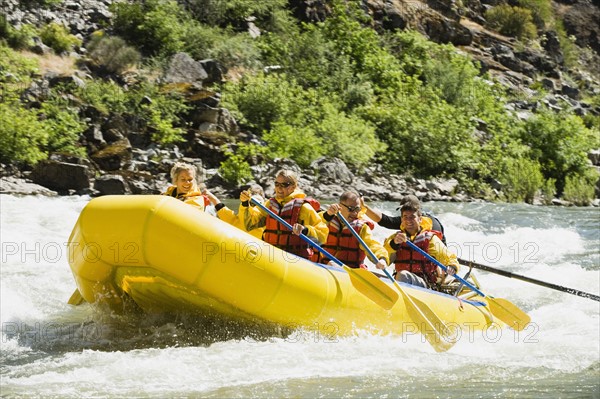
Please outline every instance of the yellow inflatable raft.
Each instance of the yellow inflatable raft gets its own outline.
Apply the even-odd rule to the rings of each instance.
[[[447,325],[483,329],[497,322],[483,298],[464,299],[402,284],[404,293],[391,309],[385,309],[371,300],[355,287],[344,269],[316,264],[280,250],[216,218],[170,197],[162,196],[106,196],[91,200],[81,213],[69,239],[70,251],[69,261],[81,296],[86,302],[106,304],[116,311],[122,309],[124,298],[129,297],[146,312],[191,311],[243,320],[267,322],[289,327],[317,328],[326,334],[348,335],[360,330],[386,334],[400,334],[416,330],[408,308],[406,295],[432,312]]]

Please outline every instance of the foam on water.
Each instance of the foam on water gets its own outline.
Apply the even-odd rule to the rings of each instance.
[[[87,198],[57,198],[1,196],[2,258],[1,280],[2,364],[2,394],[8,396],[78,397],[85,396],[120,397],[207,396],[323,396],[386,396],[410,395],[416,397],[439,396],[439,392],[450,392],[459,397],[508,392],[507,396],[525,396],[529,392],[542,393],[558,389],[566,397],[583,389],[598,393],[600,385],[593,382],[600,370],[600,303],[483,271],[475,271],[485,293],[510,300],[529,313],[533,323],[523,331],[492,328],[484,332],[463,333],[460,340],[448,353],[436,353],[419,335],[397,336],[379,336],[358,332],[356,336],[330,340],[314,331],[293,332],[290,336],[204,340],[204,326],[201,322],[147,317],[121,320],[99,312],[86,305],[75,308],[65,303],[75,286],[64,252],[58,260],[46,253],[38,263],[33,254],[23,255],[20,245],[27,249],[57,243],[64,244]],[[508,208],[512,219],[502,219],[501,205],[475,206],[445,204],[438,214],[452,243],[464,252],[461,256],[498,268],[597,294],[600,290],[600,265],[587,262],[590,251],[597,255],[600,244],[571,226],[536,223],[538,208]],[[374,235],[380,239],[392,234],[390,230],[377,228]],[[560,218],[564,210],[556,207],[553,211]]]

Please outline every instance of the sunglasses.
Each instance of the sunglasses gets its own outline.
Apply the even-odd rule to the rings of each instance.
[[[361,206],[352,206],[352,207],[347,205],[343,203],[339,203],[342,205],[346,207],[350,213],[357,212],[359,212],[361,210]]]
[[[283,188],[287,188],[293,183],[289,182],[274,182],[275,187]]]

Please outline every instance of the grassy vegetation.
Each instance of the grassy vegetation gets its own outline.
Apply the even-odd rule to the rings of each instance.
[[[323,155],[337,156],[356,169],[378,162],[390,173],[411,173],[420,177],[451,176],[458,179],[463,190],[485,197],[495,195],[488,182],[497,178],[503,185],[502,200],[532,202],[537,195],[547,199],[555,192],[583,204],[588,196],[595,180],[589,171],[586,152],[600,147],[597,122],[564,112],[560,114],[541,109],[528,121],[522,121],[504,107],[510,96],[486,76],[475,62],[449,45],[437,45],[411,30],[380,34],[371,28],[365,15],[355,2],[330,1],[332,13],[324,22],[308,24],[295,21],[283,0],[202,0],[185,9],[172,0],[150,0],[142,2],[112,4],[113,24],[88,40],[89,61],[109,75],[87,80],[84,87],[53,88],[47,102],[39,109],[26,108],[18,98],[36,75],[36,67],[18,53],[33,35],[31,26],[21,32],[0,23],[0,32],[5,44],[0,47],[0,69],[5,91],[0,108],[0,161],[35,163],[57,149],[80,154],[77,137],[84,125],[78,115],[62,112],[69,104],[60,104],[61,95],[71,94],[79,103],[106,115],[135,115],[150,127],[152,139],[164,145],[182,140],[186,131],[184,116],[189,106],[179,94],[153,83],[168,59],[177,52],[186,51],[196,59],[215,58],[241,76],[213,89],[222,92],[222,106],[231,110],[241,128],[261,138],[262,144],[237,142],[227,152],[220,169],[223,176],[236,185],[252,179],[250,165],[288,156],[304,167]],[[538,28],[557,27],[546,0],[522,0],[517,7],[499,5],[487,11],[488,22],[502,33],[524,40],[536,38]],[[47,43],[59,52],[79,44],[57,26],[42,27]],[[140,68],[141,82],[124,87],[112,77],[132,68]],[[251,15],[262,34],[254,39],[246,32],[247,20]],[[21,123],[8,128],[7,121],[16,119]],[[268,74],[263,67],[276,66]]]

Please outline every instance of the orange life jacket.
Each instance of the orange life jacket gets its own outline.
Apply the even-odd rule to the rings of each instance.
[[[322,246],[343,263],[352,268],[360,268],[366,256],[365,252],[360,247],[359,242],[345,225],[341,225],[340,220],[335,216],[329,223],[329,232],[326,243]],[[373,230],[374,226],[372,222],[361,219],[357,219],[349,223],[352,227],[359,235],[362,228],[365,223]],[[328,262],[327,257],[321,255],[321,262]]]
[[[406,243],[401,244],[396,252],[395,266],[396,272],[407,270],[421,277],[432,287],[436,286],[438,278],[438,266],[416,251],[411,249]],[[434,234],[441,239],[443,233],[433,230],[426,230],[418,233],[413,242],[419,248],[428,253],[430,242]]]
[[[298,236],[293,234],[287,227],[283,226],[274,218],[267,216],[265,229],[263,235],[263,240],[285,251],[292,253],[309,260],[315,261],[316,256],[313,249],[304,241]],[[269,209],[291,225],[303,222],[298,220],[301,207],[305,203],[309,203],[317,212],[320,208],[320,204],[316,199],[305,197],[303,198],[294,198],[282,206],[279,203],[274,197],[269,200]]]

